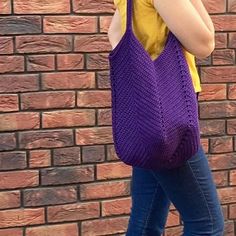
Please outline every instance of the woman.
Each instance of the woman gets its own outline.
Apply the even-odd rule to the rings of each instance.
[[[224,222],[223,214],[207,158],[201,145],[198,151],[180,167],[174,169],[157,171],[153,170],[145,169],[133,166],[132,171],[131,187],[132,207],[126,236],[157,236],[162,234],[164,230],[171,201],[179,212],[184,225],[183,236],[223,236]],[[108,32],[108,37],[113,49],[115,48],[125,31],[126,21],[126,7],[127,1],[133,1],[133,27],[135,34],[152,59],[157,58],[163,48],[168,29],[178,38],[182,45],[190,71],[194,88],[197,95],[201,90],[200,81],[195,63],[195,57],[200,58],[204,58],[210,55],[214,49],[215,45],[214,38],[214,26],[201,0],[180,0],[176,1],[170,0],[113,0],[117,8],[111,22]]]

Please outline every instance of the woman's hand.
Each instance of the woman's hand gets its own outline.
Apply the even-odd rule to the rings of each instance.
[[[158,12],[165,22],[168,27],[179,40],[184,47],[192,54],[199,58],[205,58],[211,54],[215,47],[215,40],[214,27],[210,17],[201,1],[202,0],[179,0],[175,1],[171,0],[153,0],[154,6]]]

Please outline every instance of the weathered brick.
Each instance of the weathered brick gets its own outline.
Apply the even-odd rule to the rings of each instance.
[[[229,184],[232,185],[236,185],[236,170],[230,170],[229,173],[229,177],[230,179]]]
[[[114,181],[112,182],[93,183],[85,184],[81,184],[80,187],[80,196],[82,200],[98,199],[105,198],[121,196],[126,196],[130,194],[130,181]]]
[[[229,207],[229,219],[236,219],[236,204],[230,204]]]
[[[217,33],[216,31],[215,36],[215,49],[217,49],[226,48],[227,46],[227,34],[225,33]]]
[[[67,147],[65,148],[58,148],[53,150],[53,165],[63,166],[64,165],[77,165],[81,163],[80,147]]]
[[[200,110],[199,108],[200,114],[200,118],[218,118],[235,117],[236,115],[236,102],[226,101],[223,102],[205,103],[200,104]]]
[[[13,37],[1,37],[0,40],[0,54],[9,54],[13,53]],[[0,10],[1,12],[1,8],[0,6]],[[1,5],[1,1],[0,3]]]
[[[1,132],[0,135],[0,151],[7,150],[12,150],[16,148],[16,141],[15,134],[13,133],[5,133]]]
[[[27,61],[27,71],[51,71],[55,69],[55,56],[53,55],[27,55],[26,59]]]
[[[51,161],[50,150],[31,150],[29,156],[29,167],[32,168],[42,167],[46,167],[51,165]]]
[[[62,167],[58,167],[43,169],[41,171],[41,184],[44,185],[53,185],[73,183],[80,183],[84,182],[93,181],[94,179],[94,167],[90,165],[88,166],[82,166]]]
[[[111,92],[107,90],[98,90],[96,91],[81,91],[77,92],[77,106],[82,107],[110,107],[111,105]]]
[[[106,33],[108,32],[108,28],[109,28],[111,22],[112,16],[100,16],[99,21],[100,19],[99,23],[100,27],[99,31],[102,33]]]
[[[102,70],[109,69],[108,54],[104,53],[97,53],[91,54],[93,53],[89,53],[87,59],[87,69],[91,69]]]
[[[179,213],[176,211],[170,210],[172,211],[169,211],[166,223],[166,227],[175,226],[179,225],[180,224],[180,220]]]
[[[14,0],[14,12],[18,14],[29,14],[27,13],[34,14],[38,14],[63,13],[69,13],[70,11],[70,0],[53,0],[49,1],[41,0]]]
[[[228,89],[228,98],[234,100],[236,99],[236,84],[229,84]]]
[[[94,52],[105,51],[109,51],[112,49],[109,41],[107,35],[80,35],[75,37],[75,51],[84,52]]]
[[[227,121],[227,134],[236,134],[236,119],[230,119],[228,120]]]
[[[233,141],[232,137],[213,137],[211,138],[210,139],[210,152],[213,153],[217,153],[232,152],[233,150]]]
[[[43,89],[54,89],[52,90],[59,89],[82,89],[95,88],[95,76],[94,72],[62,72],[58,73],[44,73],[42,76],[42,85]]]
[[[6,112],[15,111],[19,110],[18,103],[18,96],[15,94],[0,94],[0,112]]]
[[[109,127],[104,127],[88,128],[84,128],[76,129],[76,144],[78,145],[82,145],[99,144],[112,143],[113,141],[112,133],[112,129],[109,125]]]
[[[236,12],[236,4],[235,0],[228,0],[228,12]]]
[[[19,169],[23,169],[27,166],[26,161],[26,153],[22,151],[13,151],[9,152],[0,152],[0,170],[4,170]]]
[[[125,198],[123,198],[112,200],[102,201],[102,216],[108,216],[117,215],[130,214],[132,203],[131,198],[129,197]]]
[[[212,15],[211,18],[214,24],[215,30],[218,31],[234,31],[236,28],[236,16],[234,15]]]
[[[41,20],[40,16],[3,16],[5,17],[0,17],[0,35],[17,34],[31,34],[40,33],[41,31]]]
[[[203,83],[207,83],[230,82],[236,82],[236,67],[234,66],[219,66],[215,67],[207,67],[201,68],[201,82]]]
[[[126,178],[131,176],[132,171],[131,166],[128,165],[122,162],[113,162],[115,163],[110,163],[98,164],[97,167],[97,178],[98,180],[109,179]]]
[[[129,217],[117,217],[115,218],[109,218],[103,219],[89,220],[82,222],[82,234],[83,236],[96,235],[107,235],[112,234],[119,235],[119,233],[125,233],[127,229]]]
[[[94,218],[98,218],[100,214],[100,211],[99,202],[91,202],[87,203],[78,203],[62,205],[54,206],[49,206],[48,209],[48,221],[51,222],[60,222],[73,221],[89,219]]]
[[[20,170],[18,171],[4,172],[0,172],[0,189],[7,189],[22,188],[26,187],[37,186],[39,183],[39,174],[37,170]]]
[[[93,33],[97,32],[97,17],[93,16],[77,16],[74,15],[70,16],[45,16],[44,19],[44,32],[47,33]]]
[[[14,209],[2,211],[0,213],[0,228],[5,228],[9,227],[22,226],[28,225],[41,224],[45,222],[44,217],[44,209],[42,208],[31,208],[33,209],[27,208],[29,209]]]
[[[84,58],[83,54],[77,54],[73,53],[75,54],[58,54],[57,57],[57,66],[58,70],[72,70],[83,69],[84,65]]]
[[[50,92],[37,92],[27,93],[21,94],[21,107],[23,110],[32,109],[39,109],[60,108],[70,108],[75,106],[75,92],[73,91],[52,91]]]
[[[228,187],[226,188],[221,188],[217,189],[220,199],[221,204],[232,203],[234,203],[236,200],[236,187]]]
[[[23,72],[24,70],[24,57],[22,56],[0,56],[0,69],[1,73],[14,72]]]
[[[30,149],[41,148],[60,147],[69,146],[73,145],[73,135],[72,130],[47,130],[49,131],[43,130],[39,130],[41,131],[28,131],[22,132],[19,134],[19,138],[20,148]]]
[[[9,228],[7,229],[0,229],[0,236],[14,236],[12,235],[17,236],[23,236],[23,229],[21,228]]]
[[[199,120],[200,128],[200,134],[205,136],[218,135],[224,135],[225,133],[225,120],[221,120],[217,119],[218,120]]]
[[[72,50],[72,39],[70,35],[35,35],[27,36],[24,35],[20,36],[16,36],[16,51],[19,53],[43,53],[62,52],[68,52]]]
[[[221,49],[219,50],[214,50],[212,54],[213,60],[213,65],[231,65],[235,63],[235,51],[232,49]]]
[[[86,0],[73,0],[73,11],[77,13],[113,13],[114,11],[114,5],[112,0],[100,0],[99,2],[95,0],[90,0],[90,5],[89,3],[88,5]]]
[[[208,159],[211,169],[211,170],[215,170],[226,169],[236,168],[236,154],[234,153],[226,153],[222,154],[208,154]]]
[[[111,74],[107,71],[99,71],[98,70],[97,75],[98,88],[109,88],[109,90],[111,86],[110,83],[110,78],[109,74]]]
[[[80,126],[94,126],[95,124],[95,110],[89,109],[74,109],[72,110],[65,110],[48,112],[44,112],[42,116],[42,124],[43,128],[67,127]]]
[[[170,227],[165,229],[165,236],[181,236],[183,233],[183,225],[179,226]]]
[[[52,205],[75,202],[77,199],[77,192],[75,187],[63,186],[64,187],[60,187],[54,188],[56,187],[50,188],[46,188],[30,189],[24,190],[23,195],[24,206],[33,206]]]
[[[26,236],[47,236],[52,235],[69,236],[67,235],[74,236],[78,236],[78,225],[75,223],[69,223],[71,224],[54,225],[50,225],[40,226],[30,227],[26,228]]]
[[[103,145],[94,145],[92,146],[83,146],[82,149],[82,162],[85,163],[103,162],[105,159],[105,150]]]
[[[11,0],[1,0],[0,3],[0,14],[10,14],[11,12]]]
[[[206,8],[209,14],[210,13],[222,13],[226,12],[226,1],[224,0],[203,0],[203,3]]]
[[[99,109],[98,112],[98,124],[99,126],[108,125],[112,125],[112,118],[111,109]]]
[[[33,112],[22,112],[14,113],[16,112],[12,113],[4,113],[0,114],[0,131],[19,130],[34,129],[38,129],[40,125],[40,120],[39,113]]]
[[[108,161],[119,160],[119,159],[115,151],[114,144],[110,144],[112,145],[107,145],[107,159]]]
[[[0,192],[0,209],[14,208],[19,207],[20,207],[20,191],[6,191],[4,192]],[[0,234],[1,236],[1,232],[0,230]]]
[[[34,74],[27,74],[29,75],[23,74],[17,74],[13,75],[0,75],[0,92],[18,92],[35,91],[39,89],[39,80],[38,75]]]
[[[212,173],[214,181],[217,187],[221,187],[229,185],[228,184],[228,172],[226,171],[213,171]]]

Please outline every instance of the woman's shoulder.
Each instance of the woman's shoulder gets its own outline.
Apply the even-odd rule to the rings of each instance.
[[[114,4],[117,6],[121,5],[126,4],[127,0],[113,0]],[[147,5],[153,5],[153,0],[138,0],[139,2],[140,3],[141,3],[145,5],[149,4]],[[132,1],[134,2],[135,0]]]

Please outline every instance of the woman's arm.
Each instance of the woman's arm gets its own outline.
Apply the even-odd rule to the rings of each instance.
[[[194,55],[199,58],[204,58],[210,55],[214,49],[215,45],[214,27],[210,17],[204,6],[201,2],[201,0],[179,0],[175,1],[171,0],[153,0],[154,6],[160,15],[163,19],[170,30],[174,33],[181,43],[188,51]]]
[[[115,47],[118,43],[121,37],[122,37],[121,32],[121,17],[118,8],[115,11],[111,21],[110,25],[108,29],[108,38],[110,43],[112,47],[113,50]]]

